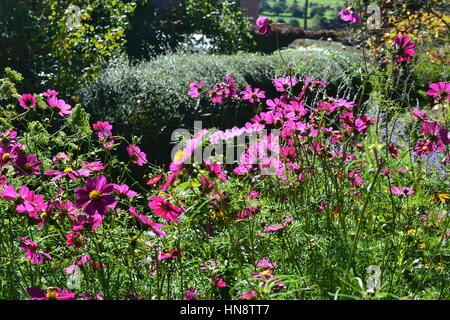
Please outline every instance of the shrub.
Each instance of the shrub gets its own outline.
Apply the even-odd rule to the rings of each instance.
[[[273,77],[285,71],[279,66],[283,65],[280,55],[264,56],[257,54],[239,54],[231,56],[212,56],[196,54],[192,55],[179,55],[173,54],[133,65],[124,60],[117,61],[104,71],[99,79],[86,86],[80,93],[81,101],[92,115],[112,122],[121,134],[127,135],[131,125],[133,134],[145,136],[144,144],[155,151],[155,157],[160,161],[167,160],[169,145],[161,146],[160,141],[170,141],[170,132],[179,127],[192,127],[194,120],[203,120],[206,126],[223,128],[242,124],[253,113],[248,104],[223,104],[219,111],[207,101],[196,101],[188,98],[189,82],[204,80],[207,84],[218,83],[228,75],[234,77],[241,88],[247,85],[260,87],[270,95],[274,93],[271,85]],[[318,49],[286,50],[285,55],[290,67],[304,79],[307,75],[330,82],[330,92],[349,96],[357,94],[348,85],[359,80],[355,74],[356,70],[352,65],[356,57],[338,50]],[[222,115],[219,119],[212,119],[210,113]],[[348,88],[347,92],[341,91],[344,87]]]

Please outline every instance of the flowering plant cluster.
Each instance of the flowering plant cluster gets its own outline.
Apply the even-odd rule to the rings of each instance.
[[[207,84],[201,79],[192,80],[186,93],[193,99],[208,98],[213,109],[228,99],[239,103],[245,100],[254,106],[254,115],[243,125],[221,130],[210,128],[197,130],[179,146],[166,169],[152,164],[152,150],[141,150],[139,137],[129,140],[115,133],[114,123],[91,118],[80,105],[72,106],[60,99],[57,91],[49,90],[38,95],[18,93],[14,85],[21,76],[7,69],[7,78],[2,79],[0,138],[0,266],[0,298],[45,300],[144,299],[327,299],[333,297],[373,299],[400,298],[449,298],[447,251],[450,237],[448,218],[450,146],[448,99],[450,84],[444,82],[430,83],[429,104],[405,111],[381,92],[371,102],[380,104],[374,111],[355,97],[331,95],[328,82],[295,74],[290,70],[284,76],[273,79],[273,93],[251,86],[238,87],[231,74],[223,82]],[[415,44],[405,35],[394,39],[392,51],[394,63],[408,64],[415,53]],[[367,279],[366,269],[375,266],[382,271],[376,285]],[[271,32],[269,19],[259,18],[257,24],[263,34]],[[345,21],[358,22],[358,16],[348,9],[340,14]],[[440,103],[442,116],[436,116],[427,110],[436,102]]]

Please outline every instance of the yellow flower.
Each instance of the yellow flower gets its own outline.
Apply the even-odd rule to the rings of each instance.
[[[445,204],[446,203],[446,199],[450,199],[450,194],[439,194],[438,197],[441,202]]]

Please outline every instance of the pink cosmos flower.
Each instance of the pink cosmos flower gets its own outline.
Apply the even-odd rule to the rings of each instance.
[[[265,91],[260,90],[259,88],[255,88],[254,90],[249,86],[247,86],[245,90],[241,92],[242,98],[243,100],[247,100],[251,103],[260,102],[262,98],[265,98]]]
[[[190,85],[190,89],[188,93],[192,98],[196,98],[200,97],[201,93],[201,89],[205,86],[205,83],[202,81],[201,80],[199,84],[198,84],[195,82],[191,82]]]
[[[10,201],[14,201],[17,203],[16,210],[19,213],[26,213],[30,216],[34,217],[39,215],[46,210],[48,206],[45,202],[44,197],[40,195],[36,195],[34,191],[30,191],[28,187],[24,186],[20,187],[19,193],[16,192],[13,186],[7,185],[1,193],[0,191],[0,195],[2,199]]]
[[[244,292],[241,296],[242,299],[249,300],[253,298],[256,298],[258,294],[257,293],[255,290],[252,290],[252,291],[245,293]]]
[[[152,185],[155,184],[160,181],[163,175],[161,174],[159,174],[149,179],[146,184],[148,185]]]
[[[254,199],[259,197],[260,195],[260,193],[258,191],[254,190],[252,190],[248,196],[249,199]]]
[[[72,223],[72,230],[75,231],[79,231],[83,229],[89,229],[94,231],[100,227],[103,221],[103,215],[99,214],[90,215],[86,215],[77,213],[73,212],[75,213],[69,214],[69,218],[71,219]]]
[[[426,140],[419,140],[414,150],[419,156],[426,155],[427,155],[435,151],[436,149],[436,145],[434,142]]]
[[[429,84],[430,91],[427,91],[427,95],[429,95],[433,97],[433,99],[438,100],[449,100],[450,98],[450,83],[440,82],[437,83],[433,83]]]
[[[173,221],[177,222],[179,221],[179,217],[178,216],[182,211],[182,209],[178,207],[173,205],[169,202],[164,200],[164,199],[165,198],[161,197],[152,196],[151,198],[152,202],[148,203],[148,206],[153,209],[155,214],[159,216],[161,216],[167,221]]]
[[[20,238],[21,241],[19,246],[22,250],[26,251],[25,257],[30,260],[34,264],[43,264],[44,262],[44,258],[48,259],[52,259],[50,255],[41,251],[36,250],[39,246],[38,244],[34,242],[27,238]]]
[[[273,82],[275,87],[278,92],[284,92],[288,90],[290,88],[295,86],[297,82],[297,79],[294,77],[286,76],[288,77],[281,77],[277,79],[273,80],[275,81]]]
[[[340,12],[340,18],[344,21],[354,23],[360,22],[361,20],[360,16],[349,8],[345,9],[342,9]]]
[[[394,39],[393,45],[392,45],[395,51],[394,53],[395,57],[398,62],[406,61],[410,61],[411,59],[415,54],[415,44],[410,40],[409,36],[405,35],[403,36],[395,36]]]
[[[27,292],[31,298],[31,300],[74,300],[76,295],[76,294],[70,291],[64,290],[57,288],[51,288],[46,291],[45,291],[39,287],[32,287],[27,289]]]
[[[390,189],[392,194],[399,195],[405,197],[414,193],[414,191],[412,188],[408,187],[400,187],[402,188],[397,187],[393,187]]]
[[[183,294],[183,300],[198,300],[199,298],[197,290],[195,288],[191,287],[190,289]]]
[[[193,138],[187,141],[186,145],[181,154],[183,155],[178,159],[177,159],[170,164],[170,169],[171,173],[167,180],[160,188],[162,190],[167,190],[175,181],[182,169],[184,165],[190,161],[194,152],[201,144],[203,137],[209,132],[206,128],[195,134]]]
[[[130,190],[129,186],[125,184],[119,185],[114,184],[114,192],[118,194],[120,196],[122,196],[126,198],[134,198],[138,193],[132,190]]]
[[[104,122],[99,121],[96,123],[92,125],[94,131],[98,132],[98,136],[100,139],[104,139],[106,135],[107,136],[112,136],[112,130],[113,126],[108,122]]]
[[[87,240],[85,235],[83,233],[74,231],[65,235],[67,242],[66,240],[66,245],[69,246],[73,246],[75,250],[78,250],[83,247],[87,244]]]
[[[96,172],[101,171],[106,168],[105,167],[102,163],[101,161],[92,162],[88,162],[86,161],[82,163],[81,162],[81,166],[86,168],[90,170],[92,172]]]
[[[61,152],[59,153],[52,158],[52,161],[56,163],[57,162],[62,162],[66,160],[69,160],[69,156],[65,153],[63,152]]]
[[[0,175],[0,187],[6,186],[7,184],[6,178],[7,179],[5,175]]]
[[[221,103],[224,97],[224,92],[222,88],[217,86],[213,85],[209,91],[208,90],[208,95],[210,99],[210,101],[214,104]]]
[[[226,283],[224,280],[218,277],[216,277],[215,280],[215,284],[220,288],[226,287],[227,284]]]
[[[80,177],[88,177],[90,174],[90,170],[86,169],[74,170],[70,167],[67,167],[64,171],[50,170],[44,172],[44,174],[49,175],[54,175],[56,176],[51,179],[51,181],[55,181],[60,179],[64,177],[67,177],[72,180],[76,181]]]
[[[204,163],[206,167],[212,176],[214,176],[218,178],[224,182],[228,182],[227,181],[226,175],[222,172],[222,166],[219,164],[214,164],[212,163],[208,160],[204,160]]]
[[[289,217],[287,220],[280,225],[273,225],[263,228],[267,231],[279,231],[285,229],[289,223],[293,221],[294,219],[293,217]]]
[[[0,146],[0,168],[8,164],[12,161],[15,161],[17,155],[20,150],[21,149],[16,146]]]
[[[427,121],[428,119],[427,115],[419,110],[418,108],[414,108],[412,112],[416,119],[418,119],[420,121]]]
[[[157,259],[158,261],[163,260],[171,260],[179,257],[180,254],[184,252],[185,251],[180,251],[173,249],[169,250],[164,250],[159,252],[157,256]]]
[[[18,152],[17,157],[13,166],[15,170],[18,174],[22,176],[27,175],[32,176],[40,173],[41,172],[37,169],[41,166],[42,162],[37,160],[36,155],[32,154],[27,156],[21,152]]]
[[[267,35],[271,32],[270,19],[266,17],[262,17],[261,15],[256,21],[256,25],[257,25],[259,29],[259,33],[263,35]]]
[[[140,149],[138,146],[132,145],[128,145],[126,148],[127,151],[131,159],[131,161],[139,166],[143,166],[143,165],[147,164],[147,156],[143,151],[142,153]]]
[[[261,210],[260,208],[254,207],[250,207],[243,210],[236,215],[236,219],[239,220],[244,219],[247,217],[250,219],[252,219],[254,215],[258,214]]]
[[[114,196],[110,194],[114,188],[114,184],[107,184],[106,177],[100,176],[94,179],[89,177],[86,182],[86,188],[79,188],[75,190],[75,195],[78,199],[75,203],[76,207],[79,208],[83,207],[84,212],[89,215],[93,215],[98,212],[101,215],[105,215],[108,209],[114,207],[116,204]]]
[[[165,237],[167,235],[161,230],[164,226],[164,225],[153,222],[153,221],[143,214],[139,214],[136,209],[132,206],[130,206],[129,208],[130,214],[131,212],[141,224],[147,227],[152,230],[155,234],[161,237]]]
[[[391,157],[398,158],[398,154],[399,152],[395,144],[393,143],[391,143],[388,147],[388,149],[389,153],[393,156]]]
[[[33,108],[37,107],[36,106],[37,99],[31,94],[23,94],[22,96],[18,98],[18,99],[20,106],[26,110]]]
[[[62,118],[66,115],[71,115],[72,113],[71,109],[72,107],[68,104],[66,104],[64,100],[60,99],[59,100],[56,96],[52,96],[47,99],[47,103],[50,108],[54,110],[59,111],[58,113]]]
[[[54,90],[49,89],[45,92],[41,93],[42,96],[49,98],[57,96],[59,94],[58,92]]]

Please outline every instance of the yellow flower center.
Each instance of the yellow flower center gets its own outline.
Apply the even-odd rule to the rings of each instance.
[[[72,168],[69,167],[65,169],[64,172],[65,173],[70,173],[74,171]]]
[[[428,146],[424,146],[423,145],[422,150],[427,150],[428,148]]]
[[[57,292],[53,290],[49,290],[46,295],[47,298],[49,299],[53,299],[53,300],[57,299],[58,295],[58,293]]]
[[[25,163],[23,167],[26,171],[29,171],[31,169],[31,165],[29,163]]]
[[[89,197],[92,201],[96,201],[100,200],[101,196],[100,192],[96,190],[94,190],[89,193]]]
[[[184,150],[180,150],[182,151],[177,152],[175,156],[174,157],[174,162],[178,162],[179,161],[183,158],[184,154]]]
[[[166,256],[169,257],[173,256],[172,255],[172,252],[166,252]]]
[[[9,154],[11,153],[4,153],[2,157],[2,160],[5,161],[9,159],[11,155]]]

